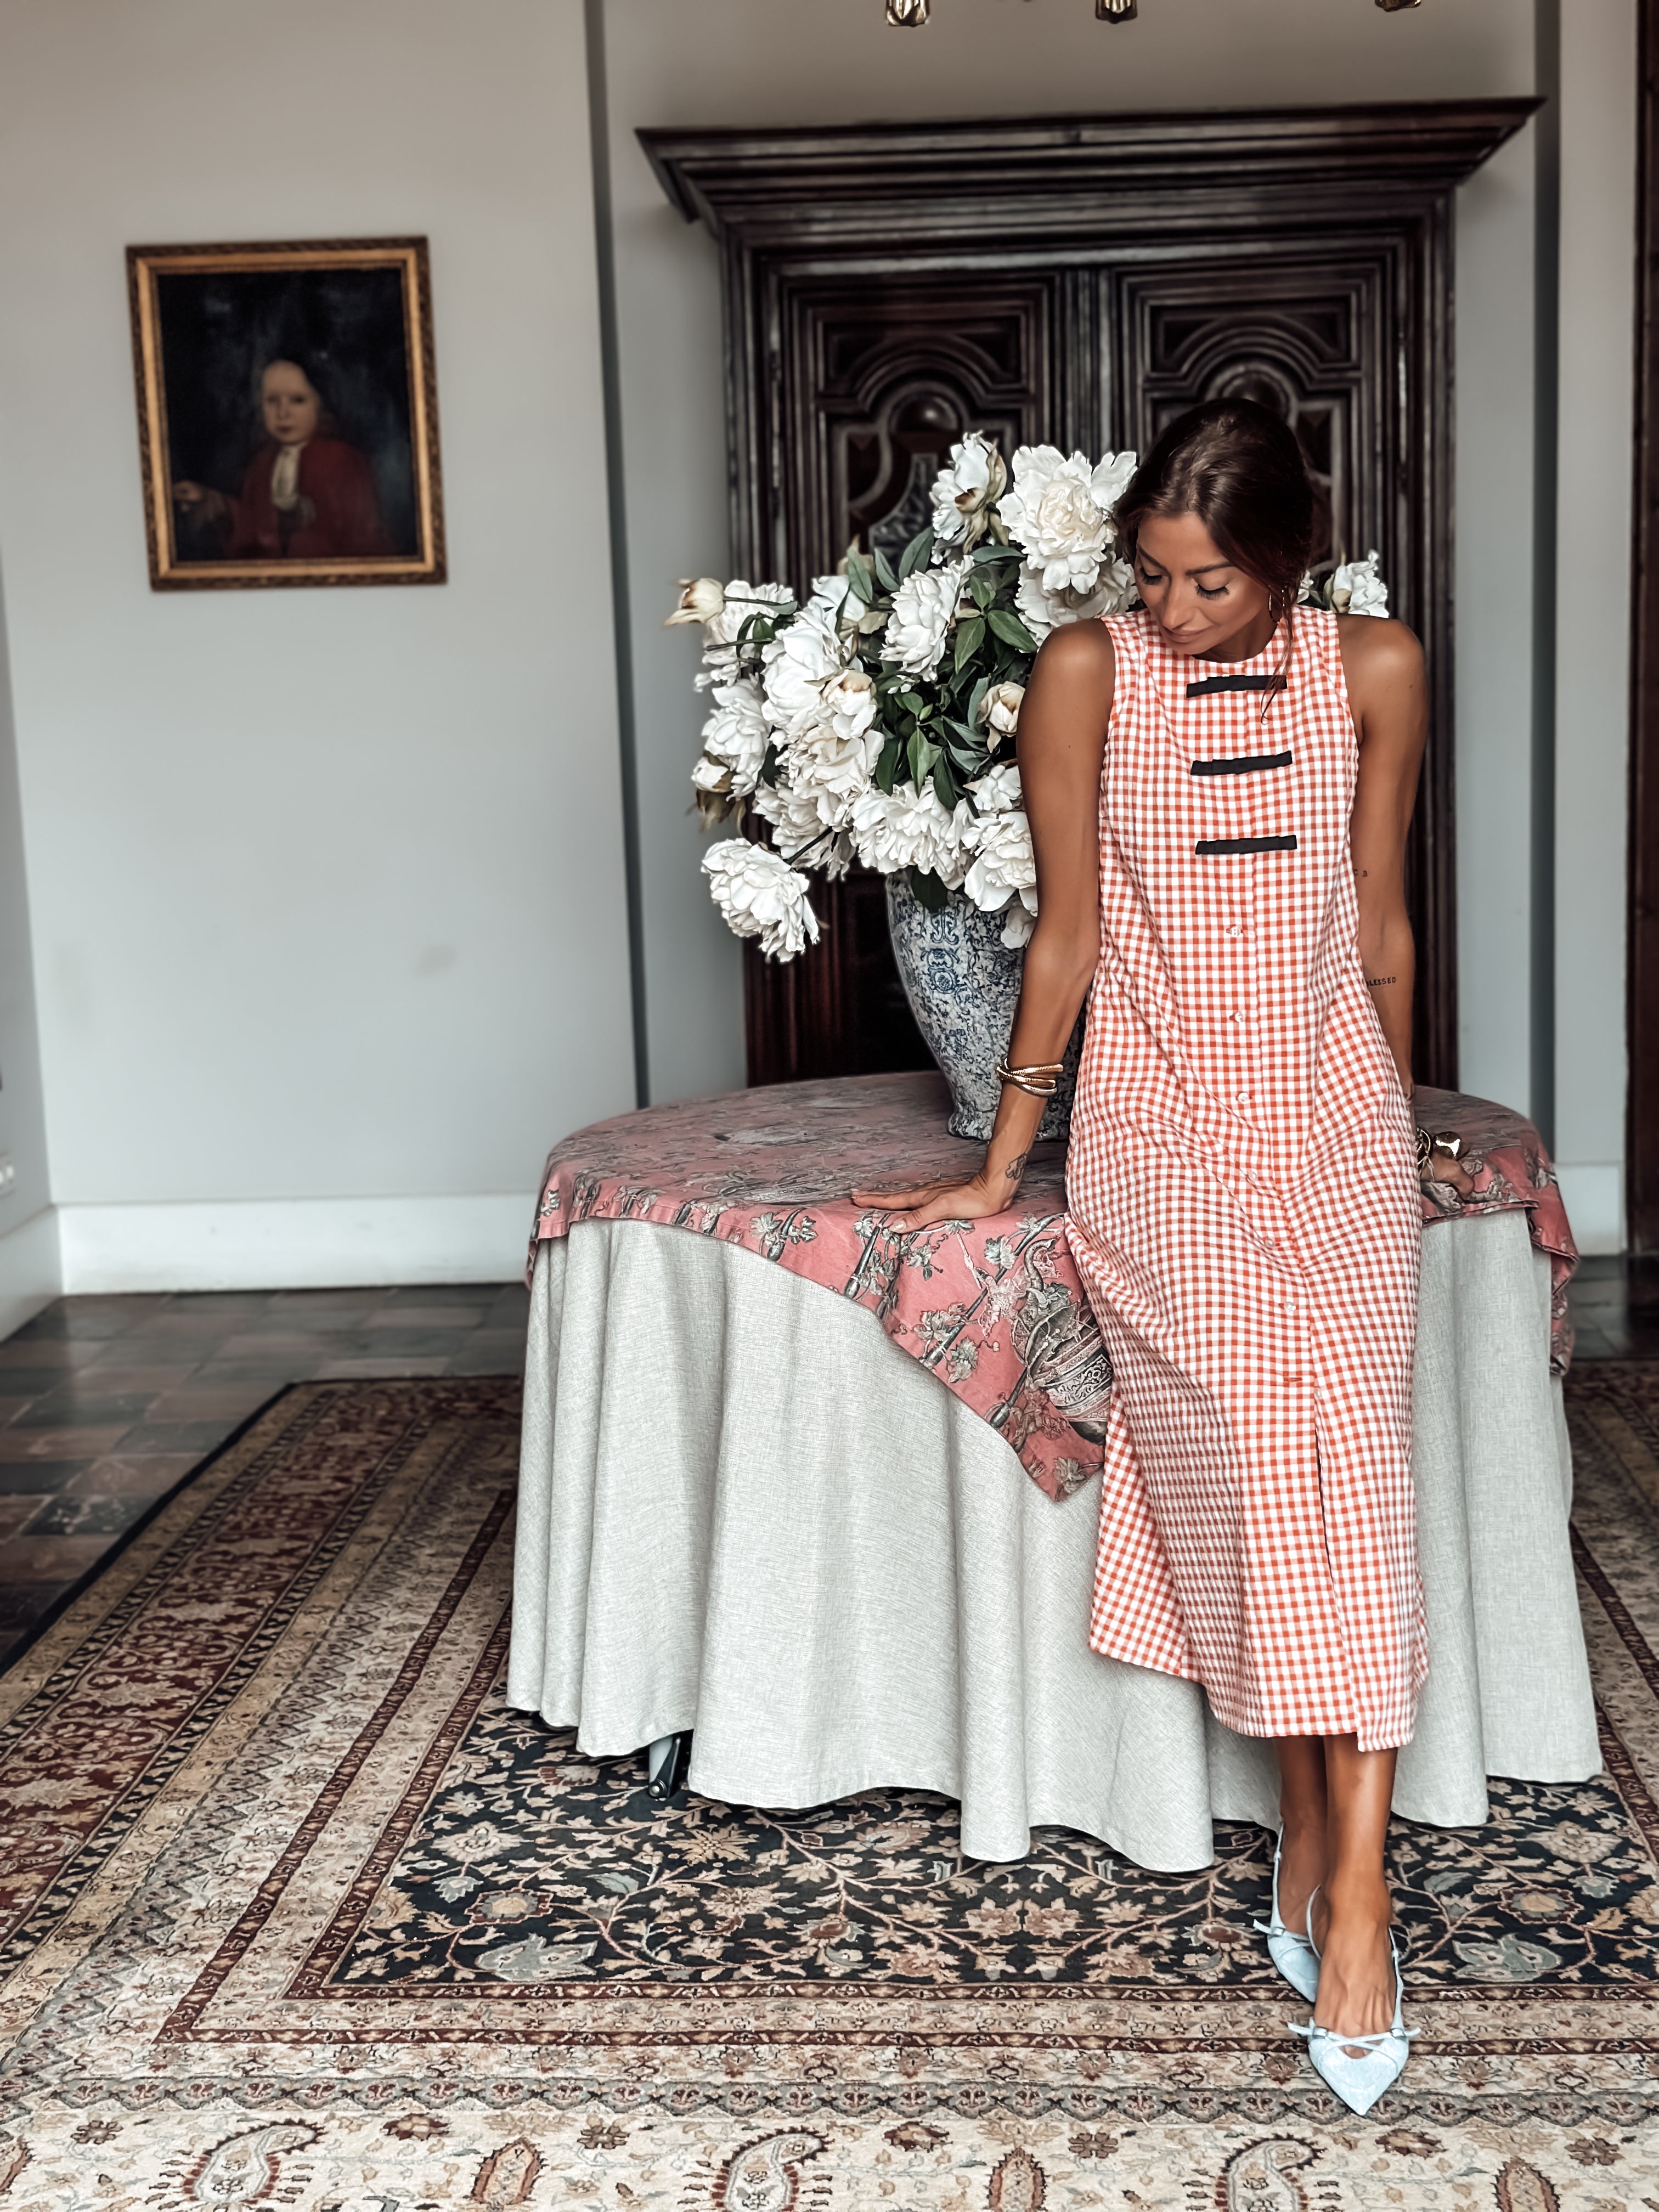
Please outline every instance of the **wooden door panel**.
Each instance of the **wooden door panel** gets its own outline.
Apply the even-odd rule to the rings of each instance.
[[[1378,550],[1395,607],[1423,636],[1430,670],[1431,739],[1413,840],[1409,889],[1419,947],[1416,1067],[1425,1081],[1455,1085],[1456,1024],[1450,592],[1451,192],[1538,105],[1522,100],[1179,116],[1126,116],[776,131],[641,131],[641,139],[672,201],[712,229],[723,249],[734,570],[806,585],[858,540],[892,551],[927,520],[927,489],[947,447],[969,427],[994,431],[1007,454],[1021,441],[1143,452],[1163,425],[1197,398],[1239,392],[1275,406],[1295,428],[1322,495],[1325,556]],[[825,942],[784,969],[745,958],[750,1081],[926,1064],[887,953],[879,882],[857,877],[814,891]]]

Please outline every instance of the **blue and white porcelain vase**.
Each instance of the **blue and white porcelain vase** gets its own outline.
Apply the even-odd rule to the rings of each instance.
[[[896,963],[918,1028],[949,1084],[954,1104],[948,1125],[952,1134],[983,1141],[991,1134],[1000,1092],[995,1066],[1006,1051],[1020,991],[1024,951],[1002,945],[1003,916],[985,913],[960,893],[951,894],[942,909],[932,912],[917,899],[904,873],[886,877],[888,920]],[[1044,1110],[1039,1139],[1066,1138],[1081,1040],[1081,1024],[1069,1044],[1060,1085]]]

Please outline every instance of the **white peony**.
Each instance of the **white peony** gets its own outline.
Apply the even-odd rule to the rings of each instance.
[[[947,813],[929,780],[919,793],[912,782],[899,783],[890,795],[872,784],[858,800],[852,813],[852,832],[857,856],[863,864],[886,876],[912,866],[936,874],[949,890],[960,887],[968,864],[963,839],[973,812],[965,799]]]
[[[1045,588],[1041,572],[1029,566],[1022,568],[1016,592],[1016,609],[1033,636],[1041,643],[1054,629],[1080,620],[1092,619],[1122,611],[1133,603],[1137,588],[1131,567],[1114,556],[1102,562],[1094,586],[1085,592],[1068,587],[1054,592]]]
[[[980,702],[978,719],[988,732],[989,749],[994,751],[999,748],[1003,738],[1016,734],[1019,713],[1024,693],[1024,686],[1011,682],[1002,682],[988,690]]]
[[[696,679],[697,688],[703,690],[729,681],[738,672],[740,655],[745,650],[737,643],[738,633],[754,614],[794,605],[793,593],[786,586],[771,583],[754,584],[738,578],[724,585],[720,609],[705,619],[703,668]]]
[[[1133,479],[1139,462],[1138,453],[1132,451],[1114,455],[1108,453],[1096,466],[1091,479],[1096,495],[1109,509],[1115,507]]]
[[[1019,447],[1013,457],[1013,484],[1000,505],[1002,521],[1049,593],[1068,589],[1087,592],[1093,588],[1113,531],[1109,510],[1136,465],[1133,454],[1108,455],[1095,467],[1081,452],[1065,458],[1055,447],[1046,446]]]
[[[773,737],[766,715],[760,682],[752,676],[746,676],[714,688],[714,708],[705,722],[702,733],[706,757],[725,767],[730,780],[721,787],[738,798],[754,791],[766,750]],[[713,789],[717,786],[693,774],[700,788]]]
[[[972,855],[962,887],[969,898],[985,912],[1000,912],[1016,901],[1034,917],[1036,910],[1036,870],[1028,818],[1022,810],[1015,809],[976,816],[964,834],[964,843]]]
[[[881,656],[912,678],[927,681],[936,676],[972,562],[964,557],[939,568],[917,570],[900,585],[895,594]]]
[[[1388,613],[1388,591],[1377,568],[1378,555],[1373,549],[1364,561],[1346,562],[1338,567],[1331,577],[1328,590],[1329,605],[1335,611],[1385,618]]]
[[[879,732],[867,729],[859,735],[843,736],[828,714],[799,726],[788,740],[785,756],[792,787],[812,797],[824,825],[842,830],[848,824],[854,803],[868,787],[883,741]]]
[[[753,802],[756,811],[773,826],[775,845],[791,862],[799,862],[804,854],[809,855],[806,865],[823,867],[833,879],[845,875],[852,861],[850,838],[827,823],[819,792],[796,785],[785,778],[774,786],[763,783],[757,787]]]
[[[1016,763],[1009,761],[992,768],[968,786],[980,816],[1003,812],[1021,805],[1022,793],[1019,770]]]
[[[834,611],[819,602],[808,606],[763,649],[763,687],[768,714],[778,730],[787,732],[817,717],[823,711],[824,685],[844,667],[848,657],[837,630]]]
[[[950,465],[938,475],[932,488],[934,534],[939,544],[970,549],[982,538],[988,526],[987,512],[1001,495],[1007,481],[1006,467],[994,442],[975,431],[951,447]]]
[[[837,736],[846,739],[860,738],[869,731],[875,719],[877,702],[875,680],[865,670],[854,665],[840,672],[826,682],[823,695],[823,709]]]
[[[720,842],[706,854],[702,865],[717,906],[731,930],[740,938],[757,937],[766,957],[780,960],[792,959],[818,938],[818,925],[809,902],[807,878],[791,868],[781,854],[738,837]]]

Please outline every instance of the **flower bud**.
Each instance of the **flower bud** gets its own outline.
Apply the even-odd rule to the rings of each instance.
[[[724,588],[719,580],[708,576],[691,580],[680,580],[681,592],[675,611],[666,618],[665,626],[692,623],[707,623],[721,613],[726,603]]]
[[[989,749],[995,752],[1004,738],[1011,736],[1017,731],[1018,716],[1024,693],[1024,687],[1013,682],[1002,682],[990,688],[981,701],[978,717],[989,733]]]

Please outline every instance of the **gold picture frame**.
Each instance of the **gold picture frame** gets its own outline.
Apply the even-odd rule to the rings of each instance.
[[[428,244],[417,238],[128,248],[126,254],[149,577],[155,590],[442,583],[447,577]]]

